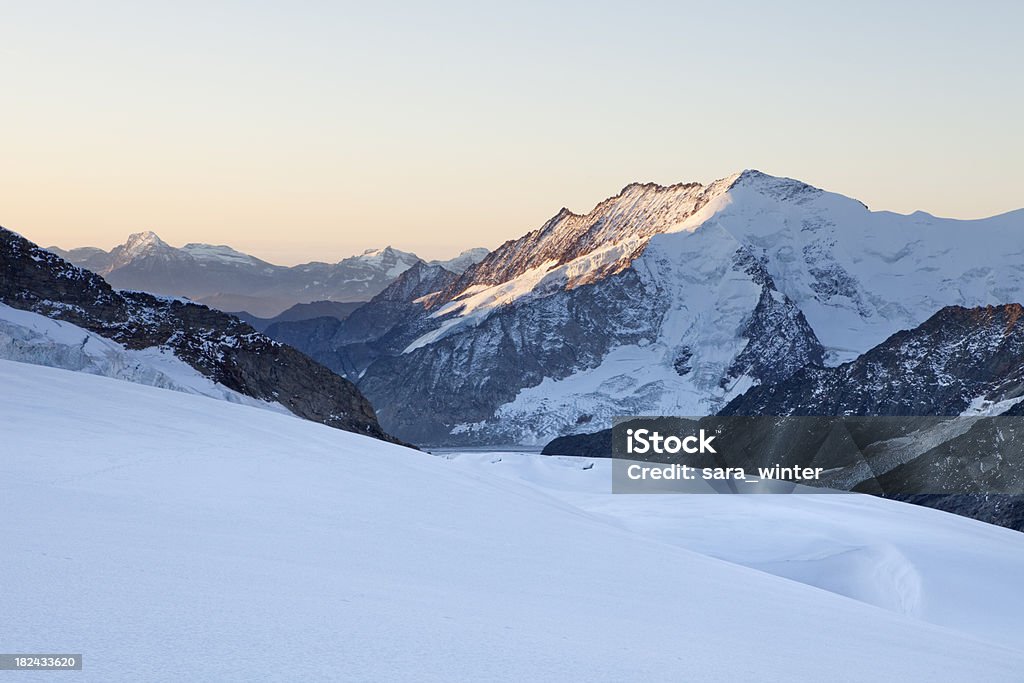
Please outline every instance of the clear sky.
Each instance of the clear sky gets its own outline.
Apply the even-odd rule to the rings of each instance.
[[[740,2],[364,2],[0,2],[0,223],[44,245],[111,247],[133,231],[153,229],[173,245],[194,241],[226,243],[278,263],[334,259],[386,244],[441,258],[470,246],[494,246],[538,226],[563,206],[583,212],[631,181],[709,181],[748,167],[795,178],[861,199],[872,208],[973,218],[1024,207],[1024,2]]]

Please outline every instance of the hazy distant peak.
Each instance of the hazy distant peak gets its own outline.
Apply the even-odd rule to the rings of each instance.
[[[121,247],[122,250],[129,253],[138,253],[157,248],[170,248],[170,246],[166,243],[153,231],[144,231],[130,234],[125,243]]]
[[[409,257],[419,259],[414,254],[396,249],[393,246],[389,245],[382,248],[370,248],[365,250],[362,254],[348,258],[367,260],[379,258],[405,258]]]
[[[449,271],[457,274],[461,274],[470,267],[482,261],[490,252],[487,248],[479,247],[465,250],[453,258],[445,260],[432,260],[428,264],[440,266]]]
[[[153,258],[173,258],[177,250],[161,240],[155,232],[146,231],[131,234],[124,244],[118,246],[111,250],[109,261],[105,268],[107,272],[139,260]]]
[[[230,263],[265,264],[265,262],[250,255],[246,254],[226,245],[216,245],[201,243],[190,243],[182,246],[181,251],[185,252],[198,261],[203,262],[211,261]]]

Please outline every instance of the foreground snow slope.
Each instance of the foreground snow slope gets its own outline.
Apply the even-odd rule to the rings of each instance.
[[[815,495],[610,495],[611,460],[514,453],[474,453],[443,454],[458,467],[523,482],[574,506],[630,530],[675,545],[832,591],[902,614],[969,633],[980,638],[1018,648],[1024,641],[1024,592],[1019,585],[1024,573],[1024,534],[944,512],[859,494]]]
[[[0,360],[0,417],[4,438],[0,470],[0,514],[6,525],[0,580],[4,595],[0,649],[11,652],[81,652],[86,668],[75,680],[790,680],[1015,681],[1024,666],[1023,652],[654,539],[523,482],[269,411],[62,370]],[[782,523],[765,533],[785,534]]]

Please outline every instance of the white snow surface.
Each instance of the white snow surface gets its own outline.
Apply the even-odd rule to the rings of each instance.
[[[390,246],[378,249],[367,249],[360,255],[346,258],[340,263],[360,263],[378,270],[382,270],[387,266],[384,276],[390,279],[396,278],[421,260],[414,254],[395,249]],[[387,265],[389,261],[394,261],[391,265]],[[369,276],[363,279],[371,279]]]
[[[175,356],[171,350],[154,347],[138,350],[132,349],[65,321],[55,320],[39,314],[14,308],[0,302],[0,359],[73,370],[181,392],[195,394],[291,414],[284,406],[252,398],[213,381]]]
[[[611,460],[508,452],[442,453],[458,466],[472,470],[486,469],[490,474],[521,482],[617,525],[655,539],[840,594],[892,611],[1019,649],[1024,640],[1024,592],[1017,584],[1024,567],[1024,534],[947,513],[860,494],[750,495],[610,495]]]
[[[0,361],[0,418],[5,438],[0,467],[0,514],[6,522],[0,582],[4,589],[3,640],[6,651],[83,653],[82,681],[142,680],[875,681],[1019,681],[1023,667],[1021,590],[1011,582],[1024,568],[1024,536],[942,513],[855,495],[789,497],[611,496],[605,463],[537,456],[476,454],[437,457],[255,408],[58,369]]]

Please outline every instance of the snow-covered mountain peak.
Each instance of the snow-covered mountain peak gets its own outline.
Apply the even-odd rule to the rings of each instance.
[[[135,256],[159,250],[169,250],[173,248],[165,242],[153,231],[144,231],[130,234],[125,243],[119,246],[123,254]]]
[[[749,192],[756,193],[772,201],[800,203],[810,201],[822,195],[831,194],[809,184],[792,178],[773,176],[754,169],[747,169],[736,175],[718,182],[728,183],[726,191],[731,195],[741,194]],[[841,198],[845,200],[852,201],[845,197]],[[839,198],[841,195],[832,195]]]
[[[564,208],[543,225],[519,239],[506,242],[463,275],[446,293],[455,302],[471,297],[475,300],[466,303],[462,311],[469,313],[484,302],[487,307],[508,303],[539,288],[549,292],[552,287],[571,288],[596,281],[621,272],[643,253],[652,237],[662,233],[691,232],[712,222],[715,216],[731,205],[751,206],[754,213],[764,213],[764,204],[794,200],[800,203],[823,192],[797,180],[771,176],[755,170],[745,170],[704,185],[696,182],[662,185],[652,182],[627,184],[619,193],[599,202],[588,214],[578,214]],[[735,241],[726,231],[722,236],[731,243]],[[442,315],[455,310],[454,304],[443,311]],[[496,287],[503,291],[495,293],[486,291]]]
[[[436,391],[436,378],[449,375],[452,394],[471,388],[476,404],[449,402],[447,418],[412,410],[384,417],[394,431],[409,438],[503,443],[540,441],[583,425],[607,424],[612,416],[631,414],[711,414],[756,383],[775,384],[806,364],[834,366],[860,356],[899,330],[915,328],[945,305],[970,307],[1024,301],[1022,211],[971,222],[870,210],[860,201],[795,180],[747,170],[708,184],[631,184],[583,216],[562,210],[540,228],[502,245],[429,300],[422,322],[409,326],[400,346],[402,359],[367,368],[360,385],[379,406],[401,400],[390,393],[395,374],[406,378],[430,366],[431,382],[423,382],[424,401]]]
[[[490,254],[476,271],[476,285],[483,278],[493,282],[495,278],[513,271],[523,272],[553,260],[562,264],[580,256],[616,244],[638,240],[642,242],[656,234],[699,225],[694,219],[704,207],[713,209],[727,202],[715,201],[739,191],[751,191],[777,201],[820,194],[821,190],[794,179],[772,176],[756,170],[748,169],[706,184],[687,182],[664,185],[652,182],[637,182],[628,184],[618,193],[603,200],[587,213],[577,213],[564,207],[543,225],[519,239],[507,242]],[[516,261],[510,269],[509,261]]]
[[[396,249],[389,245],[383,248],[365,250],[361,255],[350,257],[341,261],[338,265],[357,265],[363,268],[367,268],[382,272],[385,277],[392,281],[415,264],[421,262],[420,258],[414,254]]]
[[[404,252],[389,245],[382,248],[371,248],[366,250],[361,254],[352,258],[368,262],[372,262],[390,259],[405,260],[411,263],[420,260],[416,255],[409,252]]]
[[[455,282],[444,294],[451,303],[436,313],[441,317],[461,310],[463,314],[507,304],[532,294],[545,294],[602,280],[632,266],[656,235],[689,234],[711,230],[729,254],[741,247],[762,262],[780,290],[801,306],[832,352],[832,361],[845,360],[873,346],[897,329],[914,326],[943,305],[997,303],[1002,299],[980,294],[990,286],[979,282],[969,287],[956,285],[956,277],[935,284],[930,276],[912,284],[890,266],[899,261],[923,273],[962,273],[966,280],[992,280],[979,269],[991,271],[1010,268],[965,237],[962,222],[936,218],[920,212],[909,216],[871,211],[860,201],[794,180],[749,169],[707,184],[685,183],[666,186],[650,183],[635,183],[596,205],[588,214],[576,214],[564,209],[538,229],[502,245]],[[977,222],[989,237],[1001,243],[1011,239],[1020,215],[1008,214]],[[697,257],[678,239],[659,251]],[[952,245],[964,242],[963,248],[935,250],[931,244],[935,240]],[[953,298],[936,295],[936,284],[951,291]],[[847,330],[856,329],[863,338],[852,338]]]
[[[450,259],[444,260],[433,260],[428,263],[431,265],[438,265],[453,273],[461,274],[469,268],[483,260],[489,253],[488,249],[480,247],[464,250],[456,256]]]
[[[807,184],[791,178],[779,176],[774,176],[763,172],[757,169],[749,169],[749,168],[719,180],[718,182],[726,183],[730,187],[738,185],[763,183],[770,184],[793,184],[801,186],[807,186]]]
[[[115,247],[110,253],[109,263],[106,268],[108,272],[120,267],[139,261],[154,259],[165,260],[179,256],[178,250],[163,241],[155,232],[146,231],[131,234],[124,244]]]

